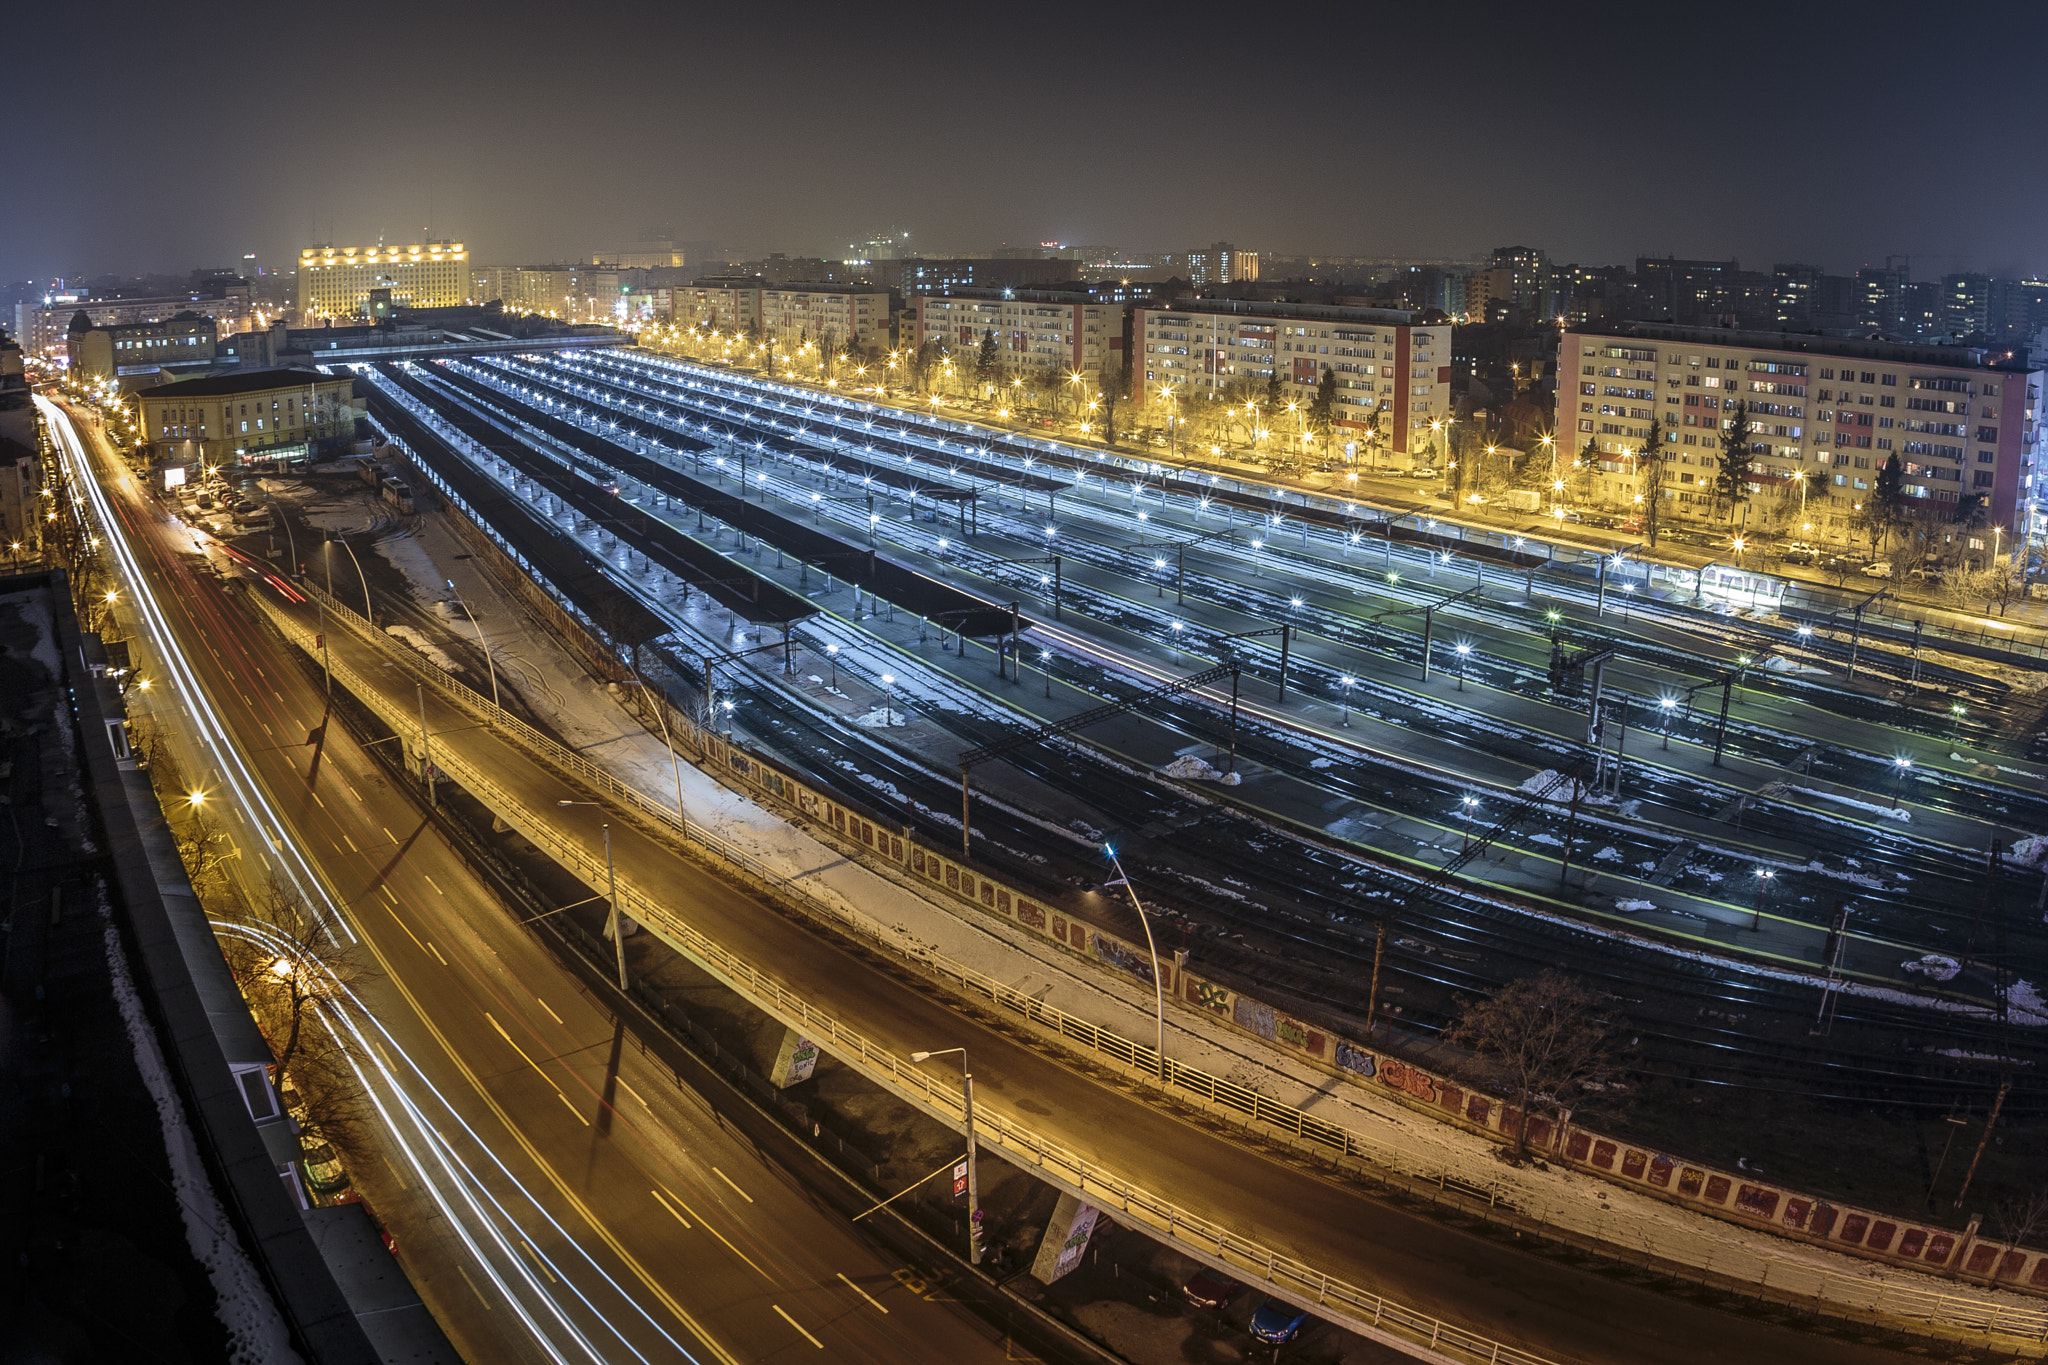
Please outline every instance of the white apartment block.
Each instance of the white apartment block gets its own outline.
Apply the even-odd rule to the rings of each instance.
[[[1015,374],[1054,371],[1092,376],[1123,365],[1125,304],[1095,300],[1088,294],[1062,291],[956,288],[942,294],[920,294],[915,297],[916,317],[911,344],[941,343],[956,356],[973,357],[987,335],[996,337],[1002,368]]]
[[[1437,451],[1440,437],[1429,428],[1450,416],[1451,325],[1415,325],[1410,311],[1196,299],[1171,308],[1133,310],[1133,395],[1143,404],[1172,394],[1177,400],[1222,397],[1237,380],[1263,384],[1277,372],[1291,402],[1312,399],[1326,367],[1336,379],[1336,423],[1341,431],[1365,431],[1371,412],[1379,411],[1379,432],[1392,453],[1410,455]]]
[[[890,294],[887,289],[868,286],[794,283],[780,287],[764,287],[760,290],[759,315],[764,333],[786,347],[799,344],[804,339],[821,344],[843,345],[851,341],[865,348],[888,348],[890,326]]]
[[[884,288],[855,285],[793,283],[782,286],[769,286],[751,278],[706,278],[673,290],[673,320],[683,326],[704,325],[721,332],[749,332],[758,325],[763,335],[791,347],[803,340],[841,344],[852,341],[866,348],[888,348],[890,325],[890,292]]]
[[[1900,456],[1908,497],[1952,504],[1971,495],[1983,496],[1993,525],[2013,527],[2016,509],[2033,499],[2033,460],[2043,372],[2013,364],[2002,352],[1956,347],[1852,341],[1813,336],[1629,323],[1565,332],[1560,341],[1556,426],[1559,446],[1572,455],[1593,441],[1610,494],[1641,492],[1640,460],[1653,412],[1663,421],[1661,494],[1680,515],[1707,515],[1729,407],[1743,402],[1752,427],[1751,493],[1803,490],[1810,518],[1830,532],[1843,531],[1890,455]]]

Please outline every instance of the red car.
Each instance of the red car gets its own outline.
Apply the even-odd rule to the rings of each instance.
[[[1185,1284],[1183,1292],[1191,1306],[1204,1309],[1221,1309],[1241,1292],[1243,1285],[1218,1271],[1205,1267],[1198,1270]]]

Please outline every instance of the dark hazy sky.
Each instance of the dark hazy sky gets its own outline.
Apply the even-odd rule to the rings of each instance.
[[[227,264],[253,250],[265,265],[287,264],[301,244],[416,240],[430,222],[490,265],[585,257],[654,228],[759,252],[824,253],[894,223],[935,251],[1044,239],[1172,251],[1222,238],[1269,251],[1464,255],[1519,241],[1589,264],[1647,253],[1813,261],[1839,272],[1890,254],[1911,254],[1916,278],[1961,268],[2048,273],[2041,64],[2048,49],[2048,4],[1554,4],[1008,5],[529,3],[147,4],[29,4],[9,19],[7,191],[0,199],[0,278]]]

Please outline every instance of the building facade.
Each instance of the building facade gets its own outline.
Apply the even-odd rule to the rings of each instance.
[[[801,338],[824,345],[854,343],[866,349],[886,348],[889,340],[890,292],[886,289],[856,285],[792,284],[782,288],[762,288],[757,306],[763,333],[785,346],[797,344]]]
[[[357,318],[373,290],[385,289],[394,304],[415,308],[458,306],[468,301],[471,284],[468,253],[460,242],[437,241],[419,244],[362,248],[321,245],[302,249],[299,256],[297,295],[302,326],[329,319]]]
[[[1336,381],[1335,425],[1342,431],[1363,432],[1375,424],[1390,453],[1408,455],[1438,450],[1441,423],[1451,416],[1451,324],[1418,325],[1415,314],[1399,310],[1191,299],[1179,307],[1135,309],[1132,330],[1134,396],[1141,404],[1163,399],[1220,398],[1246,381],[1261,386],[1277,373],[1290,402],[1312,399],[1326,367]]]
[[[354,438],[356,412],[351,375],[329,376],[310,369],[270,369],[182,380],[141,390],[137,395],[148,452],[154,463],[219,465],[297,462],[348,450]]]
[[[219,337],[247,331],[254,325],[255,310],[247,283],[236,283],[216,290],[211,298],[197,291],[165,296],[101,300],[59,295],[28,313],[24,344],[29,352],[40,356],[55,356],[65,354],[72,323],[82,312],[93,327],[106,327],[162,322],[191,310],[211,317]]]
[[[683,326],[704,326],[720,332],[755,332],[791,347],[803,339],[815,342],[854,343],[864,348],[887,349],[891,340],[891,294],[886,288],[857,285],[795,283],[783,286],[766,285],[756,277],[713,277],[672,291],[673,320]]]
[[[1972,348],[1845,340],[1818,336],[1634,323],[1566,331],[1560,341],[1556,429],[1560,449],[1576,453],[1591,443],[1605,491],[1625,503],[1650,489],[1645,451],[1653,413],[1661,419],[1660,513],[1706,519],[1720,512],[1711,491],[1732,406],[1743,403],[1752,431],[1748,492],[1775,515],[1827,539],[1846,540],[1887,458],[1901,458],[1906,497],[1934,506],[1980,500],[1991,525],[2023,529],[2023,508],[2033,500],[2033,463],[2042,375],[1995,352]]]
[[[1184,253],[1189,282],[1197,287],[1251,282],[1259,279],[1259,256],[1257,252],[1236,248],[1232,243],[1219,242]]]
[[[975,356],[985,336],[994,335],[1002,369],[1017,376],[1050,371],[1090,375],[1123,368],[1125,306],[1084,292],[989,289],[959,289],[946,294],[921,294],[914,299],[915,319],[905,345],[912,348],[935,343],[964,358]]]
[[[115,324],[72,330],[67,337],[67,352],[71,371],[95,378],[118,378],[128,390],[154,385],[165,372],[205,370],[215,364],[219,340],[214,319],[188,309],[161,321]]]

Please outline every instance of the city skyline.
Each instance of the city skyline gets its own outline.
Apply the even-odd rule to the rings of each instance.
[[[946,252],[1049,239],[1169,252],[1224,238],[1275,254],[1474,256],[1510,240],[1544,246],[1557,261],[1614,262],[1652,254],[1820,264],[1835,272],[1902,254],[1927,278],[1962,268],[2019,276],[2048,270],[2034,222],[2048,196],[2027,163],[2023,63],[2041,16],[2015,10],[1994,50],[1974,55],[1968,108],[1855,94],[1915,87],[1920,57],[1883,36],[1882,14],[1865,9],[1854,28],[1770,11],[1767,46],[1785,58],[1714,57],[1675,18],[1645,23],[1623,10],[1579,10],[1569,24],[1484,7],[1462,10],[1456,32],[1434,20],[1341,17],[1316,30],[1317,51],[1359,52],[1358,70],[1324,76],[1296,34],[1246,44],[1209,25],[1132,26],[1146,41],[1102,52],[1023,17],[952,18],[913,9],[850,31],[826,11],[797,8],[775,40],[773,69],[712,58],[761,41],[734,21],[629,7],[582,43],[524,44],[513,35],[554,21],[518,5],[496,11],[492,25],[370,6],[353,25],[396,24],[410,39],[326,84],[294,76],[290,106],[225,115],[211,94],[180,111],[174,54],[191,37],[191,15],[120,6],[91,28],[58,8],[25,19],[28,48],[76,56],[25,73],[16,164],[45,193],[16,197],[0,219],[0,277],[166,270],[250,254],[282,268],[306,244],[461,237],[486,261],[573,261],[657,227],[679,240],[715,240],[752,251],[823,255],[892,222]],[[294,70],[325,41],[318,22],[229,5],[210,10],[253,70]],[[175,133],[178,155],[129,154],[134,129]],[[1754,35],[1761,8],[1737,8],[1726,31]],[[1829,83],[1799,54],[1828,53]],[[635,69],[643,54],[672,54],[674,63]]]

